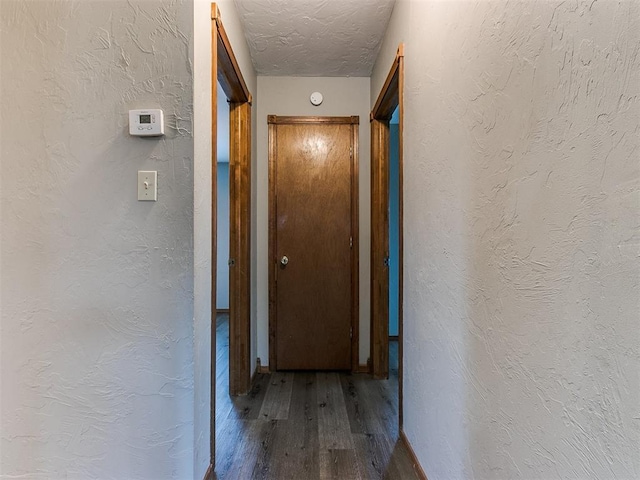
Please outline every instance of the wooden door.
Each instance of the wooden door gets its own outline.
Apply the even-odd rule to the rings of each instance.
[[[270,230],[270,366],[280,370],[351,370],[354,357],[353,338],[357,296],[357,191],[356,149],[358,117],[283,117],[269,116],[271,221]]]

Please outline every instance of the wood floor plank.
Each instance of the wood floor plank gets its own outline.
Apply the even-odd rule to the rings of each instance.
[[[356,454],[354,450],[335,450],[331,449],[320,453],[320,480],[357,480],[363,478],[360,474],[356,460]]]
[[[385,434],[397,438],[399,434],[398,429],[398,394],[396,386],[398,382],[390,379],[391,380],[362,381],[358,386],[364,410],[369,413],[369,417],[373,425],[370,433]]]
[[[372,402],[367,399],[368,391],[365,386],[368,381],[371,381],[369,375],[341,375],[341,384],[351,432],[355,434],[381,434],[384,428],[378,418],[379,412],[373,407]]]
[[[317,391],[318,402],[319,438],[320,451],[332,449],[353,449],[353,443],[350,426],[341,385],[338,373],[332,372],[317,372],[318,392]]]
[[[270,380],[270,374],[257,374],[251,389],[249,393],[245,396],[229,397],[227,392],[227,400],[233,405],[233,409],[230,418],[240,420],[258,420],[262,406],[268,387]]]
[[[251,391],[247,396],[232,397],[228,396],[228,373],[218,371],[216,398],[216,479],[233,480],[279,480],[283,479],[300,480],[412,480],[418,478],[405,445],[399,441],[398,422],[398,379],[391,358],[389,380],[373,380],[370,375],[326,372],[293,372],[256,375]],[[224,369],[228,353],[227,330],[224,325],[217,325],[218,343],[217,357]],[[390,348],[391,355],[398,351]]]
[[[258,438],[258,448],[254,449],[255,460],[251,474],[247,475],[242,472],[243,476],[237,476],[238,479],[266,480],[276,478],[272,473],[274,468],[274,464],[277,462],[278,454],[276,439],[281,426],[279,420],[272,420],[266,421],[259,419],[250,422],[256,424],[263,424],[260,430],[260,435]],[[245,457],[240,461],[248,462],[252,461]],[[244,471],[248,471],[248,468]]]
[[[289,418],[285,421],[279,421],[279,428],[273,445],[274,449],[271,466],[273,479],[300,478],[307,480],[319,480],[320,469],[319,464],[317,385],[315,373],[299,372],[294,377]]]
[[[259,416],[262,420],[284,420],[288,419],[291,400],[294,372],[277,372],[272,374],[270,379],[265,397],[263,401]]]

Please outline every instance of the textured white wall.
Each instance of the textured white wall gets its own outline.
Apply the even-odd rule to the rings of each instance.
[[[380,90],[400,40],[406,42],[405,192],[405,352],[404,400],[405,430],[430,480],[447,479],[640,478],[640,402],[639,267],[640,5],[637,1],[542,1],[398,1],[372,79],[372,102]]]
[[[0,353],[2,363],[0,424],[1,438],[0,476],[8,478],[52,479],[123,478],[193,478],[193,199],[190,37],[192,33],[192,12],[189,1],[4,1],[0,1],[1,157],[0,277],[2,282]],[[133,138],[128,135],[128,109],[147,107],[164,108],[167,135],[160,139]],[[137,202],[137,170],[158,170],[158,203]]]
[[[256,232],[257,244],[257,270],[258,290],[257,294],[258,346],[258,355],[263,365],[268,365],[268,224],[268,115],[296,115],[343,116],[360,115],[359,140],[360,276],[360,363],[366,363],[369,353],[370,309],[370,173],[369,78],[311,77],[272,77],[258,76],[257,126],[258,130],[257,172],[257,193],[256,202],[258,222]],[[324,102],[317,108],[310,103],[309,96],[315,91],[320,91],[324,96]]]
[[[194,183],[194,232],[195,356],[195,478],[202,478],[209,464],[210,412],[210,402],[211,308],[211,183],[212,179],[211,158],[211,2],[207,0],[194,0],[193,6],[194,20]],[[232,0],[219,0],[217,4],[229,39],[250,92],[255,96],[256,88],[256,79],[241,25]],[[256,358],[256,284],[256,239],[252,237],[252,321],[251,358]],[[255,171],[255,153],[253,153],[252,187],[254,191],[252,229],[255,233]],[[252,120],[252,152],[256,151],[255,105]]]

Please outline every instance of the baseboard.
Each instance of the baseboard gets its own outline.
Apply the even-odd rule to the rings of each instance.
[[[269,366],[263,366],[261,363],[261,359],[257,357],[256,364],[256,370],[254,373],[254,378],[257,373],[263,374],[267,374],[270,373]],[[252,379],[252,384],[253,382],[253,377]]]
[[[214,478],[214,469],[212,464],[210,464],[204,476],[203,480],[213,480]]]
[[[407,449],[409,453],[413,466],[415,472],[418,477],[422,480],[427,480],[427,477],[418,460],[413,449],[406,436],[402,429],[400,432],[400,439]]]
[[[261,367],[260,363],[260,359],[258,358],[256,362],[256,366],[253,373],[252,373],[250,381],[250,385],[253,386],[256,375],[259,373]]]
[[[226,308],[228,309],[217,309],[216,312],[218,314],[228,314],[230,313],[230,309]]]
[[[366,373],[366,374],[370,373],[370,368],[369,364],[360,364],[354,372],[355,373]]]

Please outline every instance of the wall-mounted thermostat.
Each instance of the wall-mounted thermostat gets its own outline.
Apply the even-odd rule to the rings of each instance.
[[[137,136],[160,136],[164,135],[164,130],[163,111],[159,109],[143,109],[139,110],[129,110],[129,129],[130,135]]]

